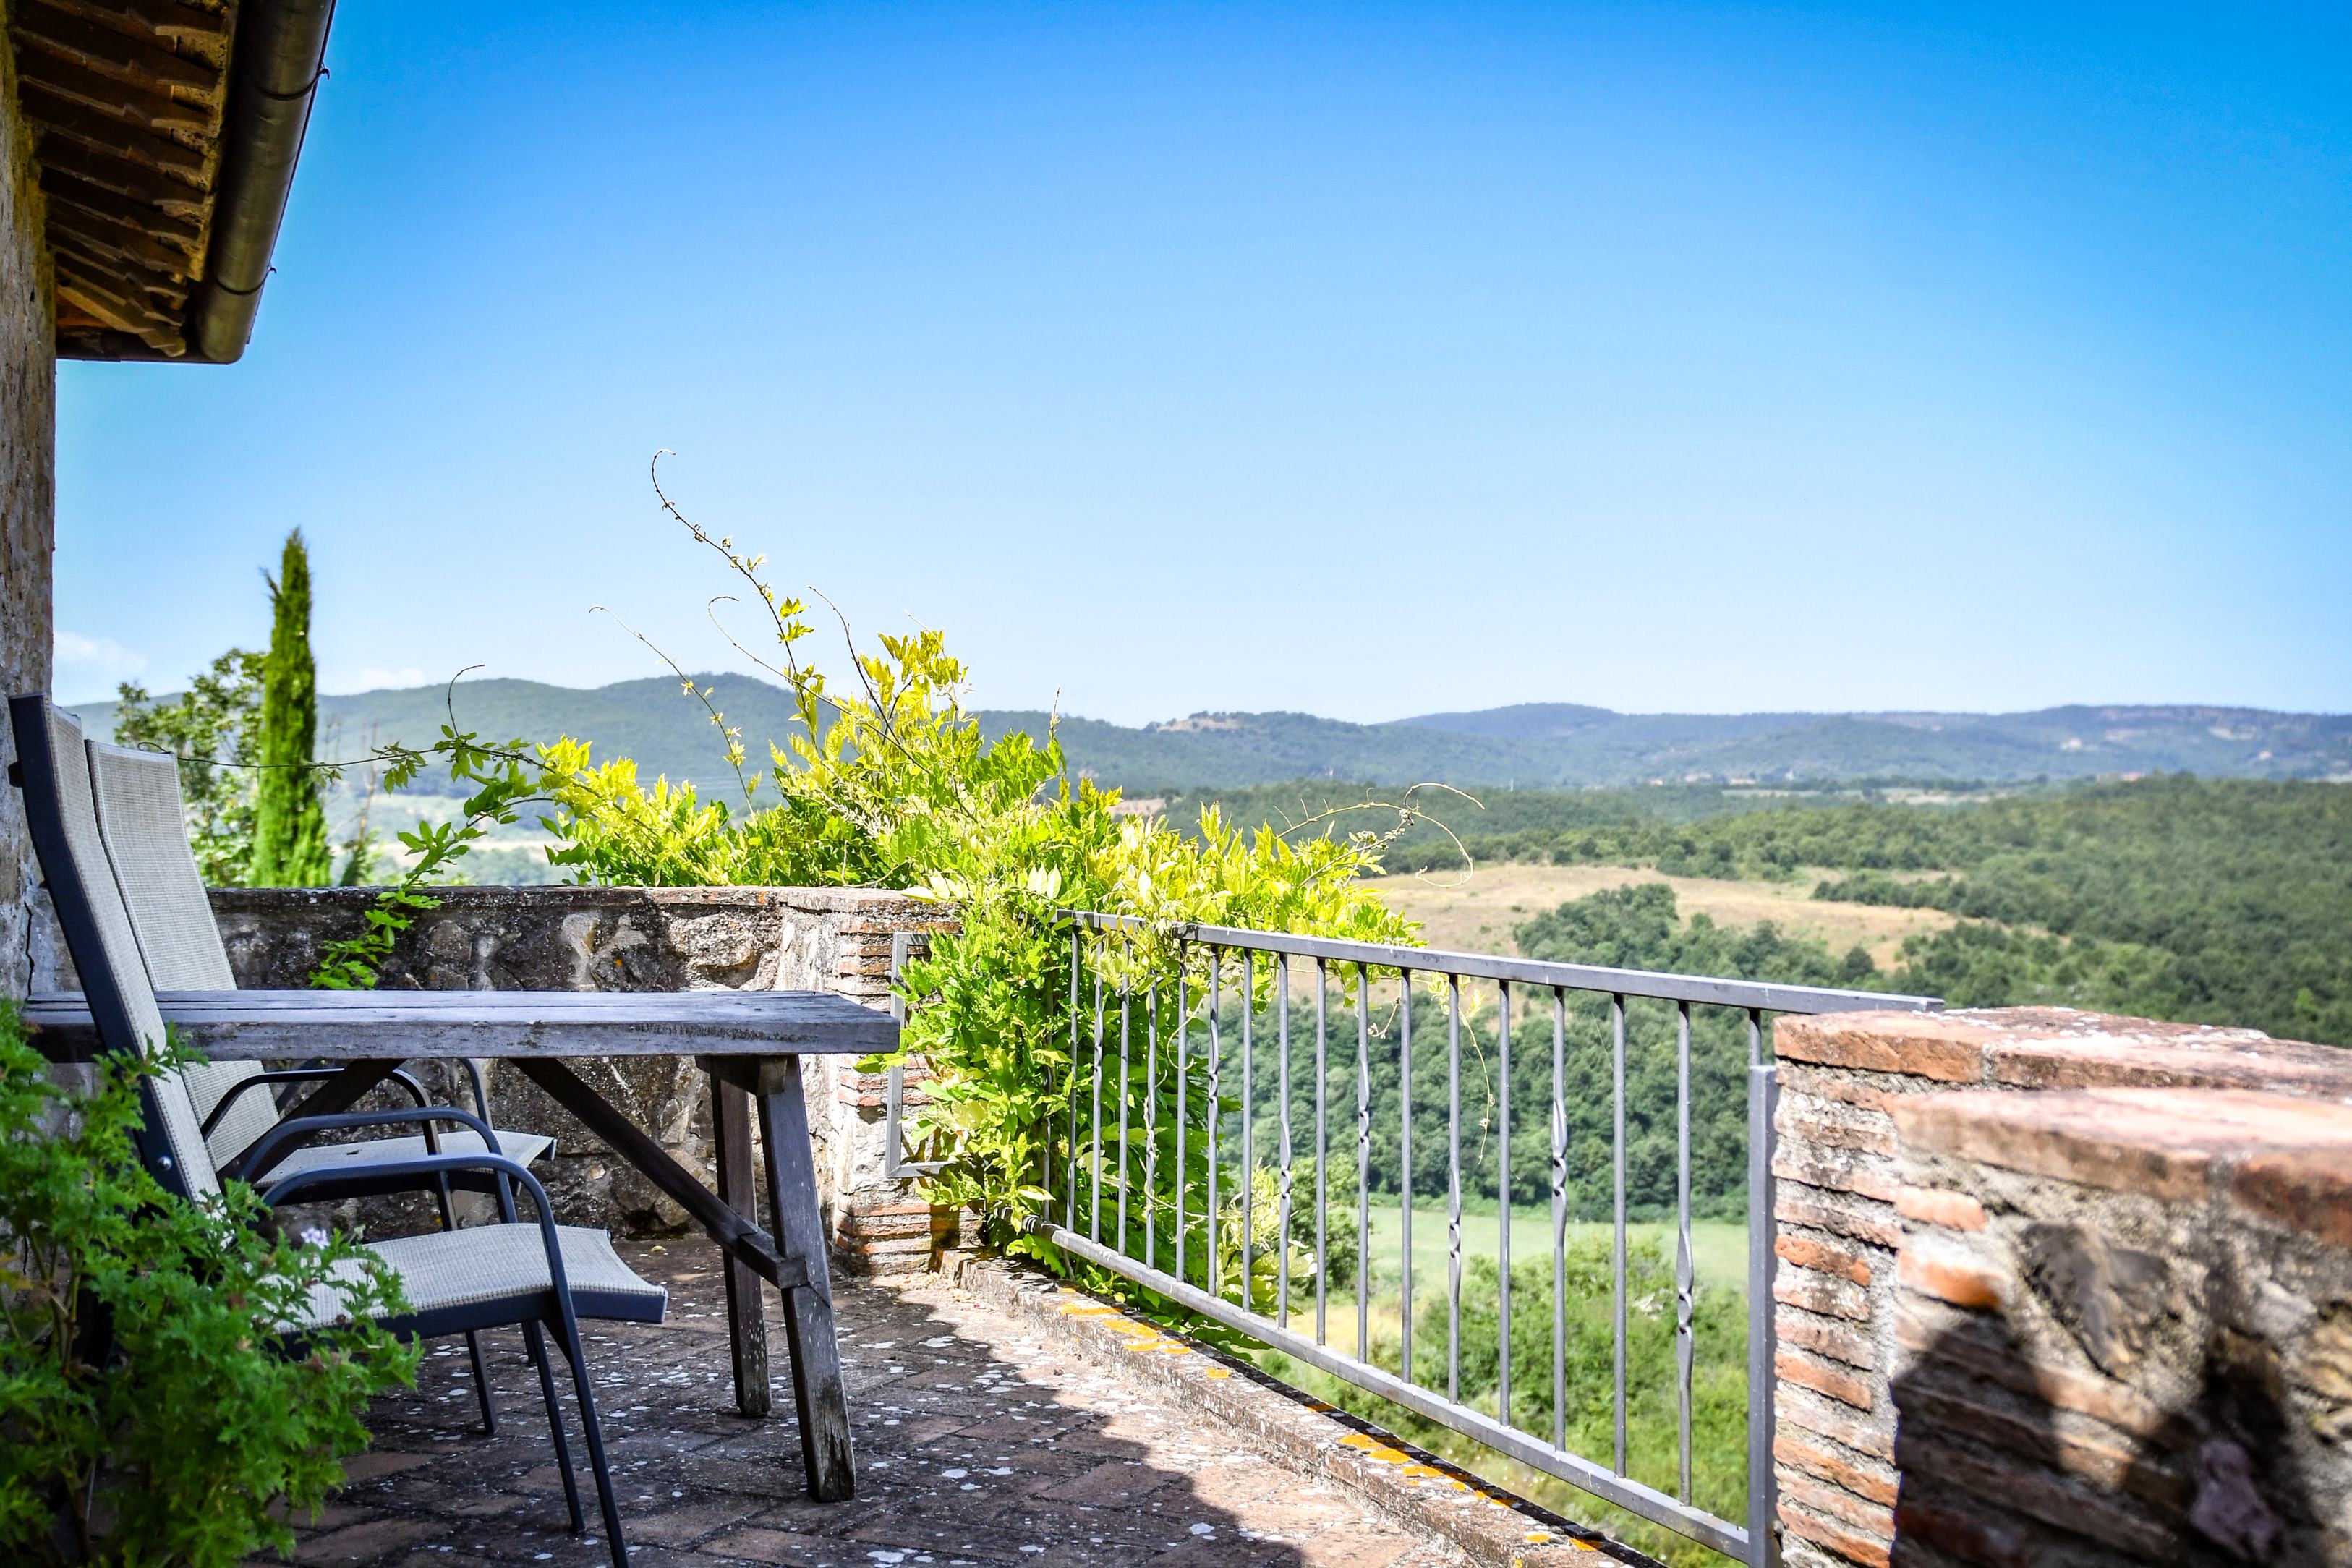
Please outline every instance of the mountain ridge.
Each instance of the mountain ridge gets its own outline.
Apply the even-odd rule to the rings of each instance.
[[[1315,777],[1387,785],[1430,781],[1489,787],[1570,788],[1672,783],[1836,783],[1864,778],[2011,783],[2157,772],[2352,781],[2352,715],[2289,713],[2217,704],[2074,704],[2012,714],[1896,710],[1880,713],[1638,714],[1573,703],[1531,703],[1427,714],[1369,724],[1287,712],[1204,712],[1139,727],[1064,715],[1058,730],[1070,763],[1100,780],[1139,791],[1240,786]],[[598,760],[634,756],[644,777],[691,778],[707,792],[728,782],[709,713],[671,679],[656,677],[582,689],[508,678],[320,697],[321,755],[360,755],[373,738],[424,745],[436,736],[453,702],[459,725],[494,738],[588,739]],[[750,748],[752,766],[796,728],[788,692],[770,682],[740,675],[697,675]],[[1042,732],[1049,716],[1042,710],[978,710],[986,733]],[[94,732],[110,732],[113,703],[79,705]]]

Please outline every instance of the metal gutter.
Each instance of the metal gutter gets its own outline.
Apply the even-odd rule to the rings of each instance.
[[[184,328],[189,361],[229,363],[240,358],[251,333],[291,187],[323,61],[334,0],[243,0],[230,64],[232,80],[222,129],[223,152],[204,277],[189,304]]]

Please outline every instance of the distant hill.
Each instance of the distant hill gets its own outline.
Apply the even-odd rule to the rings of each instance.
[[[2218,776],[2352,780],[2352,717],[2196,706],[2072,706],[2016,714],[1911,713],[1629,714],[1574,704],[1528,704],[1362,725],[1296,713],[1206,713],[1139,728],[1066,716],[1059,733],[1074,765],[1138,792],[1232,787],[1320,777],[1390,785],[1430,780],[1463,785],[1572,788],[1626,784],[1832,783],[1860,779],[2004,783],[2164,771]],[[635,757],[643,774],[691,779],[707,790],[723,782],[719,748],[707,714],[672,679],[646,679],[583,690],[510,679],[464,681],[454,693],[458,722],[487,736],[551,740],[564,733],[593,742],[596,758]],[[322,729],[346,756],[370,739],[429,742],[447,716],[442,686],[321,698]],[[784,738],[793,726],[786,693],[764,680],[732,674],[698,677],[761,763],[767,741]],[[1003,710],[978,715],[989,734],[1045,730],[1044,711]],[[111,703],[80,708],[96,731],[110,729]]]

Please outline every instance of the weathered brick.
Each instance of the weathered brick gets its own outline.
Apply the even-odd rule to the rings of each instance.
[[[1798,1474],[1780,1479],[1780,1494],[1825,1517],[1832,1519],[1873,1539],[1892,1542],[1895,1532],[1895,1516],[1892,1502],[1878,1502],[1854,1493],[1840,1485],[1829,1484],[1807,1475]]]
[[[1903,1394],[1901,1419],[1916,1426],[1922,1421],[1937,1433],[1963,1435],[2027,1458],[2043,1461],[2109,1489],[2124,1487],[2143,1458],[2128,1446],[2092,1440],[2059,1430],[2047,1415],[2022,1414],[1947,1390],[1910,1385]],[[2170,1500],[2179,1489],[2168,1483],[2156,1481],[2146,1494]]]
[[[1780,1342],[1794,1345],[1867,1371],[1876,1365],[1876,1348],[1869,1332],[1848,1322],[1783,1305],[1776,1311],[1775,1332]]]
[[[1890,1113],[1785,1093],[1776,1118],[1776,1129],[1782,1138],[1824,1146],[1886,1155],[1895,1154],[1897,1145],[1894,1123]]]
[[[2338,1047],[2273,1039],[2259,1031],[2084,1016],[2097,1023],[2084,1033],[2059,1037],[2014,1039],[1994,1045],[1990,1051],[1991,1074],[1997,1083],[2032,1089],[2197,1088],[2257,1090],[2341,1100],[2352,1097],[2352,1063]]]
[[[2161,1432],[2170,1421],[2162,1409],[2126,1384],[2092,1372],[2053,1364],[2011,1342],[1992,1342],[1968,1329],[1932,1322],[1921,1312],[1916,1300],[1905,1300],[1898,1308],[1895,1322],[1896,1343],[1906,1350],[1935,1357],[2016,1391],[2038,1396],[2053,1406],[2090,1417],[2135,1436],[2150,1437]]]
[[[2024,1532],[2001,1512],[1997,1498],[1985,1500],[1992,1518],[1906,1501],[1897,1506],[1897,1563],[1904,1561],[1906,1545],[1925,1545],[1978,1568],[2032,1568],[2033,1558]]]
[[[1772,1168],[1775,1177],[1818,1188],[1853,1193],[1891,1203],[1899,1185],[1891,1159],[1854,1150],[1824,1147],[1783,1141],[1775,1150]]]
[[[1881,1111],[1890,1110],[1898,1092],[1898,1081],[1879,1074],[1859,1072],[1790,1061],[1780,1064],[1780,1079],[1784,1094],[1794,1091]]]
[[[2234,1172],[2231,1183],[2231,1197],[2246,1210],[2301,1231],[2334,1247],[2352,1247],[2352,1146],[2340,1145],[2252,1155]]]
[[[1987,1215],[1980,1201],[1967,1194],[1906,1185],[1897,1192],[1895,1205],[1897,1213],[1906,1218],[1960,1230],[1979,1231],[1985,1228]]]
[[[2016,1171],[2171,1201],[2200,1196],[2217,1160],[2304,1150],[2352,1151],[2352,1106],[2236,1090],[2104,1089],[2020,1095],[1989,1091],[1909,1099],[1895,1113],[1906,1147]]]
[[[1830,1194],[1788,1183],[1778,1184],[1775,1197],[1775,1218],[1781,1223],[1833,1232],[1892,1250],[1901,1245],[1902,1227],[1890,1205],[1852,1194]]]
[[[1774,1054],[1779,1058],[1925,1078],[1952,1083],[1980,1083],[1984,1075],[1984,1045],[1991,1031],[1961,1015],[1932,1015],[1904,1013],[1852,1013],[1781,1016],[1774,1025]]]
[[[1783,1264],[1776,1272],[1773,1293],[1776,1302],[1817,1313],[1860,1321],[1870,1321],[1874,1310],[1867,1291],[1849,1281]]]
[[[1775,1352],[1775,1374],[1782,1383],[1793,1383],[1865,1411],[1874,1407],[1872,1381],[1799,1350],[1784,1347]]]
[[[1916,1237],[1907,1241],[1898,1258],[1898,1279],[1906,1288],[1960,1307],[1997,1310],[2007,1302],[2012,1286],[2007,1272],[1972,1253],[1947,1245],[1938,1245],[1932,1237]]]
[[[1784,1233],[1775,1239],[1776,1256],[1798,1267],[1841,1277],[1859,1286],[1868,1287],[1874,1276],[1870,1261],[1852,1248],[1810,1237]]]
[[[1867,1413],[1824,1398],[1804,1388],[1782,1389],[1777,1398],[1775,1413],[1779,1421],[1829,1439],[1858,1454],[1891,1463],[1895,1455],[1895,1425],[1892,1410],[1880,1409]]]
[[[1890,1568],[1891,1542],[1878,1541],[1815,1514],[1785,1499],[1778,1505],[1778,1514],[1785,1529],[1822,1546],[1845,1559],[1867,1568]]]
[[[2001,1500],[2012,1516],[2021,1514],[2096,1542],[2137,1553],[2151,1563],[2173,1563],[2178,1556],[2174,1534],[2133,1505],[2098,1495],[2087,1487],[2066,1484],[2027,1468],[1984,1462],[1914,1427],[1903,1432],[1899,1466],[1907,1473],[1929,1474],[1942,1486]]]
[[[1776,1461],[1810,1473],[1869,1501],[1889,1506],[1895,1505],[1899,1490],[1897,1476],[1890,1465],[1858,1463],[1823,1446],[1785,1429],[1775,1435],[1773,1451]]]

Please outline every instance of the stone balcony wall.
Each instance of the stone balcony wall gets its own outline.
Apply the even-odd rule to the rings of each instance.
[[[2352,1104],[2231,1089],[2135,1089],[2029,1095],[1918,1096],[1896,1108],[1905,1234],[1898,1263],[1894,1397],[1900,1419],[1896,1562],[1916,1565],[2077,1563],[2088,1568],[2352,1563]]]
[[[539,887],[440,889],[441,903],[404,933],[380,973],[383,988],[634,991],[821,988],[887,1009],[892,936],[907,931],[918,944],[952,921],[939,906],[885,890],[773,888],[663,889]],[[809,1107],[822,1194],[839,1265],[860,1272],[922,1266],[955,1225],[885,1175],[886,1079],[857,1072],[854,1058],[826,1058],[820,1080],[828,1089]],[[520,1074],[488,1062],[493,1123],[553,1133],[559,1145],[545,1183],[566,1220],[646,1237],[683,1226],[686,1215]],[[213,905],[240,987],[303,986],[322,942],[358,932],[373,896],[368,889],[214,889]],[[685,1058],[576,1060],[572,1065],[689,1168],[709,1177],[709,1109],[705,1079]],[[437,1087],[465,1105],[461,1068]],[[910,1067],[908,1102],[920,1103],[921,1069]]]
[[[1896,1386],[1906,1358],[1919,1353],[1918,1314],[1906,1310],[1903,1270],[1928,1267],[1910,1255],[1911,1239],[1979,1223],[1993,1187],[1965,1172],[1943,1172],[1932,1182],[1906,1175],[1903,1130],[1950,1100],[1994,1101],[2025,1116],[2032,1103],[2116,1090],[2163,1089],[2184,1094],[2178,1114],[2233,1090],[2284,1100],[2352,1104],[2352,1051],[2273,1039],[2258,1032],[2164,1024],[2055,1009],[2003,1009],[1939,1015],[1856,1014],[1781,1018],[1774,1030],[1782,1091],[1776,1119],[1776,1474],[1783,1561],[1793,1568],[1882,1568],[1893,1561],[2082,1563],[2176,1560],[2076,1554],[2033,1537],[2021,1555],[1937,1556],[1897,1521],[1919,1484],[1912,1461],[1961,1447],[2003,1417],[1925,1389],[1906,1402]],[[2109,1217],[2100,1205],[2086,1205],[2093,1237]],[[2215,1212],[2200,1211],[2179,1224],[2221,1224]],[[1987,1503],[1994,1511],[2024,1506],[2004,1494]],[[2027,1266],[2013,1255],[1988,1267],[2019,1271]],[[1980,1429],[1956,1435],[1952,1424],[1972,1422]]]

